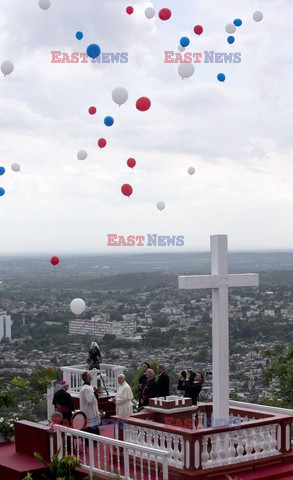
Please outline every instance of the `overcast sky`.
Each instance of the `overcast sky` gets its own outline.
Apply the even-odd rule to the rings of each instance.
[[[40,10],[37,0],[0,0],[0,62],[10,60],[16,65],[12,74],[0,80],[1,165],[7,169],[0,182],[6,193],[0,200],[1,253],[45,253],[51,255],[76,252],[135,253],[156,250],[149,247],[107,248],[107,234],[130,235],[184,235],[185,245],[175,251],[209,249],[209,236],[220,233],[228,235],[230,249],[293,249],[293,137],[292,133],[293,97],[293,0],[157,0],[152,3],[139,0],[52,0],[50,10]],[[177,71],[178,65],[164,63],[164,51],[176,50],[182,36],[191,37],[189,51],[241,52],[241,64],[196,64],[194,77],[182,80]],[[104,52],[128,52],[128,64],[51,64],[51,51],[84,52],[89,43],[98,43]],[[151,4],[157,10],[168,6],[174,13],[169,21],[147,20],[143,11]],[[124,86],[129,92],[128,102],[119,108],[112,100],[111,93],[116,86]],[[241,17],[243,25],[237,29],[233,46],[226,42],[225,24]],[[139,96],[149,96],[153,106],[144,114],[134,107]],[[120,190],[123,183],[130,183],[135,191],[130,198],[124,197]],[[256,23],[251,18],[256,9],[264,13],[264,21]],[[105,115],[112,115],[116,123],[110,128],[103,125]],[[76,153],[81,149],[89,152],[86,161],[77,161]],[[204,33],[198,38],[192,31],[196,24],[204,25]],[[137,166],[133,171],[125,165],[129,157],[136,158]],[[107,147],[101,150],[96,145],[100,136],[107,139]],[[10,167],[13,162],[20,163],[21,171],[15,174]],[[135,12],[130,16],[125,13],[126,5],[133,5]],[[167,206],[160,212],[155,205],[161,199]],[[219,72],[226,74],[225,83],[217,82]],[[98,114],[90,116],[87,109],[93,104]],[[75,39],[75,33],[80,30],[84,35],[82,42]],[[187,172],[189,166],[194,166],[197,172],[191,177]],[[171,251],[166,246],[157,251]]]

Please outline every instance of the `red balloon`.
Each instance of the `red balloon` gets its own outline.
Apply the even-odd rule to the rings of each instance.
[[[159,11],[159,18],[164,21],[169,20],[172,14],[171,10],[168,9],[168,8],[164,8]]]
[[[54,266],[58,265],[59,261],[60,261],[58,257],[57,256],[53,256],[50,261],[53,266]]]
[[[97,143],[99,144],[97,145],[101,148],[104,148],[105,147],[107,143],[105,139],[104,138],[100,138]]]
[[[122,194],[128,197],[130,197],[133,192],[133,189],[131,185],[127,184],[123,184],[121,188],[121,190]]]
[[[95,114],[97,110],[96,107],[92,106],[88,109],[88,111],[90,115],[94,115]]]
[[[145,97],[140,97],[136,102],[136,108],[141,111],[146,111],[150,108],[151,104],[151,102],[149,98]]]
[[[127,14],[131,15],[132,14],[134,10],[132,6],[128,6],[126,9]]]
[[[203,32],[203,27],[200,25],[196,25],[194,28],[194,33],[197,35],[201,35]]]
[[[127,161],[127,163],[128,167],[133,168],[134,168],[136,164],[136,160],[132,158],[129,158]]]

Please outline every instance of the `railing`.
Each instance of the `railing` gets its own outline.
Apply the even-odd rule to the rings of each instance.
[[[125,424],[125,428],[123,431],[124,442],[129,442],[133,444],[151,447],[157,449],[168,454],[168,465],[176,468],[183,469],[184,465],[184,440],[183,436],[170,432],[159,431],[141,426]]]
[[[293,417],[293,411],[288,415],[257,411],[250,409],[230,407],[230,419],[226,423],[213,418],[211,404],[199,404],[197,412],[192,414],[193,428],[175,427],[181,423],[179,416],[170,417],[170,412],[166,410],[168,414],[166,423],[165,413],[158,412],[141,412],[125,419],[115,416],[116,421],[123,424],[123,436],[121,429],[115,428],[115,435],[117,439],[128,441],[135,444],[158,448],[164,452],[169,451],[168,465],[174,468],[195,471],[217,468],[226,465],[234,465],[260,461],[269,465],[272,457],[282,460],[282,456],[288,456],[291,451],[291,429]]]
[[[117,379],[118,375],[123,374],[125,367],[109,364],[103,364],[103,362],[100,366],[100,371],[94,369],[89,371],[93,377],[92,385],[96,386],[101,373],[103,380],[101,384],[102,387],[104,382],[107,390],[112,392],[116,392],[118,388],[118,381]],[[84,364],[85,365],[79,365],[60,367],[63,372],[63,380],[67,380],[70,386],[69,393],[74,393],[78,394],[82,386],[83,382],[81,378],[82,373],[88,371],[88,365]]]
[[[277,439],[277,424],[269,424],[253,428],[242,428],[236,431],[228,431],[221,433],[209,434],[202,436],[202,446],[201,463],[203,469],[225,465],[241,463],[253,460],[257,460],[281,454],[279,450],[280,446]]]
[[[57,450],[59,449],[59,458],[72,452],[81,461],[81,467],[88,471],[90,475],[102,473],[112,478],[119,474],[123,480],[150,480],[151,476],[157,480],[168,480],[168,462],[167,460],[168,452],[142,445],[138,445],[80,431],[58,425],[54,425],[54,429],[57,433]],[[54,441],[50,441],[50,451],[51,459],[54,452]]]

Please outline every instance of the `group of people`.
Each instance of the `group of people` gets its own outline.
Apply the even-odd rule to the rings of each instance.
[[[150,367],[149,363],[145,362],[142,365],[142,371],[138,381],[139,401],[139,410],[149,405],[149,399],[157,397],[165,397],[169,396],[170,379],[165,370],[164,365],[160,364],[157,367],[158,376],[156,380],[154,370]],[[86,371],[81,375],[83,382],[80,392],[80,411],[84,413],[86,417],[86,424],[84,429],[91,433],[100,434],[99,426],[101,421],[98,405],[98,397],[102,389],[100,385],[93,387],[92,382],[93,378],[90,371]],[[116,415],[123,417],[127,417],[133,413],[133,405],[132,401],[134,397],[131,388],[128,384],[123,374],[119,374],[117,378],[119,386],[115,395],[108,400],[115,403]],[[187,372],[182,370],[178,383],[177,390],[181,391],[185,397],[191,397],[193,406],[197,404],[198,396],[201,390],[204,379],[203,374],[189,370]],[[72,417],[74,410],[74,403],[69,391],[69,383],[65,380],[60,381],[60,389],[54,394],[53,403],[57,412],[61,413],[63,419],[67,426],[72,426]],[[101,361],[101,356],[97,344],[92,344],[88,361],[90,370]]]
[[[149,405],[149,399],[157,397],[164,397],[169,396],[169,386],[170,382],[169,377],[165,371],[164,365],[160,364],[157,368],[158,374],[158,378],[156,381],[154,371],[147,362],[142,364],[142,374],[139,378],[139,382],[138,386],[139,392],[139,407],[141,408]]]
[[[169,396],[169,388],[170,382],[168,374],[166,373],[164,365],[159,364],[157,368],[158,376],[157,380],[155,380],[155,375],[154,371],[147,362],[142,364],[142,374],[139,379],[138,390],[139,388],[139,407],[142,408],[145,406],[149,405],[149,399],[157,397],[165,397]],[[192,404],[196,406],[199,394],[202,388],[204,377],[202,373],[197,373],[191,370],[181,372],[177,387],[177,390],[182,392],[184,396],[192,399]]]
[[[81,375],[83,382],[80,392],[80,406],[79,404],[80,411],[86,415],[85,429],[89,433],[100,434],[99,426],[101,422],[101,419],[98,404],[99,392],[101,391],[101,387],[92,386],[92,381],[93,377],[88,370]],[[133,412],[133,396],[132,391],[123,374],[119,374],[117,378],[119,386],[114,397],[108,400],[115,403],[116,409],[116,415],[123,417],[130,416]],[[73,399],[68,391],[69,387],[69,383],[63,379],[60,383],[60,388],[54,395],[52,404],[54,405],[56,411],[62,414],[63,421],[62,423],[72,427],[72,419],[74,408]]]

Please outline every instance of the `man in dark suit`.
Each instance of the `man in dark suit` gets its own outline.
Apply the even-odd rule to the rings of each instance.
[[[157,369],[159,376],[157,381],[158,391],[158,396],[160,397],[164,397],[169,396],[169,377],[165,371],[164,365],[159,364],[161,365],[158,365]]]
[[[148,369],[146,372],[147,381],[142,392],[142,406],[148,406],[149,404],[149,399],[152,398],[158,397],[158,388],[157,383],[154,377],[154,372],[152,369]]]
[[[143,403],[142,400],[142,393],[144,388],[147,381],[146,371],[150,368],[150,365],[146,362],[145,361],[142,365],[142,374],[139,378],[138,388],[139,390],[139,407],[141,407]]]

